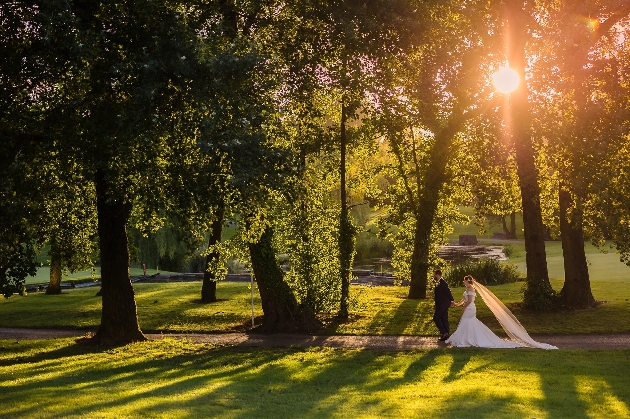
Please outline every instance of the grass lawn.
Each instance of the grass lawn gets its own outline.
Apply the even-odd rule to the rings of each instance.
[[[219,302],[207,305],[199,304],[201,282],[173,283],[134,284],[140,324],[144,331],[199,332],[213,332],[243,329],[245,324],[251,326],[251,295],[248,283],[225,282],[219,284],[218,291]],[[95,328],[100,324],[101,312],[101,297],[96,297],[97,287],[68,290],[59,295],[47,296],[43,293],[32,293],[25,297],[15,296],[8,299],[0,299],[0,327],[63,328]],[[255,305],[257,314],[263,316],[259,295],[256,291]]]
[[[589,243],[585,243],[585,250],[586,255],[589,265],[589,274],[592,282],[601,280],[614,282],[617,281],[630,283],[630,267],[621,262],[618,254],[614,253],[614,249],[605,249],[608,253],[602,253],[602,251]],[[547,262],[550,278],[560,279],[564,279],[564,273],[562,249],[561,241],[550,241],[545,243],[547,258]],[[513,248],[513,253],[508,262],[516,264],[520,272],[525,276],[526,272],[525,255],[525,246],[522,241],[521,243],[506,243]],[[507,244],[505,243],[496,243],[499,244]]]
[[[143,331],[185,332],[219,332],[248,329],[251,321],[250,289],[248,283],[222,282],[218,287],[219,302],[207,305],[198,304],[201,283],[180,283],[136,284],[135,289],[140,324]],[[539,313],[522,310],[518,305],[522,283],[516,283],[492,287],[493,291],[508,305],[531,334],[617,333],[630,331],[630,286],[620,282],[593,281],[593,291],[597,299],[608,301],[597,308],[570,312],[564,311]],[[437,335],[437,330],[432,321],[432,300],[405,300],[408,289],[404,287],[368,287],[352,286],[352,292],[357,293],[361,304],[351,312],[351,322],[342,324],[329,323],[322,333],[326,334],[409,335]],[[42,293],[30,294],[24,297],[14,296],[9,299],[0,299],[0,327],[63,328],[89,329],[99,327],[101,312],[101,298],[95,296],[96,288],[71,289],[57,296],[47,296]],[[478,307],[478,317],[496,332],[502,333],[502,329],[492,314],[480,300]],[[256,291],[255,306],[256,321],[260,324],[262,313],[259,296]],[[461,314],[460,308],[450,310],[450,323],[455,326]],[[458,299],[464,288],[456,288],[452,290]],[[554,279],[553,284],[556,289],[561,286],[561,282]]]
[[[38,268],[35,276],[28,276],[25,281],[26,284],[40,284],[49,282],[50,278],[50,266],[42,266]],[[69,282],[73,280],[92,278],[96,280],[100,279],[100,267],[96,267],[96,271],[93,276],[91,270],[77,272],[62,276],[62,282]],[[152,275],[156,273],[170,274],[176,272],[173,272],[147,268],[147,275]],[[130,276],[139,276],[143,274],[142,268],[130,268]]]
[[[134,417],[309,418],[337,417],[384,418],[470,418],[617,418],[630,416],[630,388],[627,381],[627,371],[630,366],[630,351],[572,351],[453,349],[395,352],[322,348],[255,349],[216,347],[172,340],[136,344],[114,349],[86,347],[74,344],[71,339],[20,342],[0,341],[0,416],[26,418],[67,417],[113,418]]]

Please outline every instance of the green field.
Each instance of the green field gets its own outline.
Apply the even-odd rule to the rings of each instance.
[[[400,351],[353,350],[324,348],[243,348],[206,345],[168,339],[113,348],[84,346],[69,338],[40,341],[0,340],[0,417],[40,418],[55,417],[122,418],[126,417],[317,418],[323,417],[394,418],[609,418],[630,417],[630,388],[627,384],[630,350],[607,351],[447,349]],[[533,312],[520,308],[522,282],[490,287],[532,335],[619,333],[630,333],[630,269],[621,263],[615,253],[604,254],[589,244],[586,248],[595,298],[603,303],[588,310]],[[200,282],[134,284],[140,325],[144,332],[193,332],[212,333],[250,329],[251,291],[247,283],[223,282],[218,285],[219,303],[199,304]],[[351,309],[350,322],[339,324],[322,314],[325,325],[322,334],[391,335],[438,335],[432,320],[432,300],[406,300],[407,287],[350,287],[359,303]],[[71,289],[52,297],[39,292],[0,300],[0,327],[53,328],[95,330],[101,319],[101,298],[95,296],[97,287]],[[562,286],[562,255],[560,242],[547,242],[547,254],[552,286],[558,291]],[[477,316],[498,334],[504,333],[495,318],[480,300]],[[524,243],[512,243],[512,261],[523,273],[525,262]],[[258,291],[254,300],[257,325],[263,318]],[[457,324],[461,311],[453,308],[449,314],[452,326]],[[463,288],[454,288],[454,295],[459,298]]]
[[[38,268],[36,275],[27,277],[25,283],[28,284],[37,284],[49,282],[50,270],[49,266],[42,266]],[[71,273],[62,276],[62,283],[71,279],[83,279],[92,278],[96,280],[100,279],[100,268],[96,266],[94,276],[90,270]],[[147,268],[146,273],[148,275],[152,275],[157,273],[168,274],[176,273],[173,272]],[[130,276],[140,276],[144,274],[142,268],[130,268]]]
[[[608,247],[598,248],[589,243],[585,243],[585,249],[589,267],[590,280],[623,281],[630,281],[630,267],[621,262],[614,249]],[[550,278],[563,279],[564,275],[562,248],[561,241],[547,241],[545,244],[546,248],[548,269]],[[516,264],[520,272],[524,275],[526,274],[525,255],[525,247],[522,238],[522,215],[517,213],[516,222],[518,243],[511,242],[496,242],[492,244],[512,246],[514,253],[508,262]],[[453,233],[448,236],[451,241],[456,241],[460,234],[473,234],[482,239],[491,239],[493,232],[503,232],[500,226],[486,227],[488,231],[481,236],[478,232],[478,228],[472,221],[467,225],[455,224]],[[461,212],[473,219],[474,213],[472,207],[460,207]],[[490,242],[485,241],[481,244],[489,244]]]
[[[133,417],[177,418],[215,417],[220,418],[521,418],[618,418],[630,416],[630,387],[626,376],[630,365],[630,351],[572,351],[453,349],[402,351],[349,350],[325,348],[250,349],[217,347],[173,340],[140,343],[114,349],[76,345],[69,339],[44,341],[0,341],[0,416],[27,418],[62,417],[118,418]]]
[[[248,329],[251,324],[251,299],[249,283],[221,282],[218,287],[219,302],[207,305],[199,304],[201,282],[183,283],[134,284],[139,320],[142,329],[147,332],[219,332]],[[520,309],[522,282],[491,287],[498,297],[507,304],[531,334],[617,333],[630,331],[630,283],[602,281],[592,282],[595,298],[606,303],[592,309],[569,312],[563,310],[538,313]],[[323,334],[396,335],[437,335],[432,319],[432,300],[406,300],[407,287],[376,287],[352,286],[351,291],[357,295],[360,305],[351,309],[351,322],[339,324],[327,322]],[[14,296],[9,299],[0,299],[0,327],[94,329],[99,326],[101,314],[101,298],[95,296],[97,289],[92,287],[65,291],[60,295],[48,296],[42,293],[33,293],[24,297]],[[502,329],[492,314],[480,300],[477,317],[498,333],[502,333]],[[260,324],[262,313],[259,295],[255,292],[255,319]],[[451,309],[450,322],[455,326],[461,314],[460,309]],[[457,299],[464,290],[456,287],[453,292]],[[551,284],[558,290],[562,282],[554,279]],[[331,316],[322,316],[325,321]]]
[[[630,282],[630,267],[621,262],[618,254],[615,253],[614,249],[606,248],[602,249],[608,252],[603,254],[601,250],[589,243],[584,245],[589,266],[589,273],[592,281],[625,281]],[[550,278],[560,279],[564,279],[564,262],[561,242],[555,241],[545,243],[547,258],[547,262]],[[510,258],[509,262],[516,264],[522,274],[526,275],[525,254],[525,245],[522,243],[508,243],[513,248],[514,253]]]

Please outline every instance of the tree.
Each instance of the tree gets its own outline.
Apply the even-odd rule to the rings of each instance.
[[[50,278],[46,294],[61,294],[61,278],[63,268],[73,272],[88,269],[93,266],[96,252],[96,215],[94,183],[85,180],[86,175],[76,163],[65,159],[53,150],[42,149],[37,151],[39,157],[31,162],[33,178],[26,176],[26,194],[30,195],[34,207],[31,213],[32,221],[40,236],[49,244],[50,270]]]
[[[44,130],[33,115],[38,111],[38,98],[46,94],[44,81],[50,79],[58,67],[52,58],[54,54],[48,49],[46,43],[40,35],[40,26],[30,22],[37,22],[39,12],[32,2],[12,2],[0,5],[0,51],[3,58],[0,62],[0,78],[2,86],[0,90],[0,164],[0,291],[6,298],[16,292],[22,292],[26,276],[35,274],[35,249],[43,243],[36,230],[32,217],[28,217],[37,207],[29,198],[27,184],[23,181],[32,170],[28,165],[34,154],[33,150],[42,142]]]
[[[613,99],[610,89],[619,83],[614,79],[620,75],[610,71],[615,59],[611,53],[614,43],[606,43],[601,39],[616,37],[613,27],[630,14],[630,7],[622,2],[561,2],[555,7],[548,8],[550,12],[544,23],[544,38],[548,43],[551,56],[546,61],[542,60],[542,70],[551,75],[541,87],[549,98],[544,109],[550,114],[541,117],[555,119],[555,115],[562,115],[559,131],[557,123],[552,130],[548,122],[541,122],[556,162],[555,168],[559,178],[559,213],[565,272],[565,281],[560,295],[565,306],[583,308],[593,306],[595,301],[591,291],[588,268],[584,247],[584,210],[589,190],[596,181],[592,176],[599,171],[594,167],[601,163],[592,156],[605,154],[611,139],[618,136],[618,128],[613,128],[610,123],[618,119],[610,106]],[[590,21],[579,16],[592,16]],[[605,73],[614,73],[612,78]]]
[[[472,141],[479,140],[480,144],[476,144],[473,148],[478,154],[477,158],[471,161],[471,171],[472,175],[467,178],[472,190],[475,212],[476,224],[482,229],[486,220],[488,219],[500,222],[506,238],[511,239],[517,239],[515,221],[516,213],[521,211],[520,192],[516,167],[511,146],[504,141],[497,141],[497,135],[480,132],[473,137]],[[505,219],[510,216],[510,228]]]
[[[63,71],[46,81],[48,94],[40,115],[47,129],[46,142],[57,142],[61,154],[76,158],[81,166],[91,173],[90,179],[75,179],[83,184],[93,182],[95,191],[101,266],[102,294],[102,319],[93,341],[103,344],[120,344],[144,339],[138,324],[133,288],[129,276],[129,256],[126,226],[132,216],[147,226],[159,226],[176,197],[165,194],[173,161],[186,157],[178,154],[179,146],[191,141],[190,122],[186,117],[186,95],[191,85],[189,62],[196,60],[194,34],[185,24],[186,16],[176,5],[165,2],[153,2],[142,6],[131,4],[101,4],[94,2],[74,3],[71,7],[65,2],[43,2],[37,5],[42,39],[46,41]]]
[[[289,41],[283,49],[285,60],[295,83],[309,85],[334,99],[335,112],[330,112],[330,120],[334,121],[336,134],[334,140],[340,156],[339,179],[340,209],[338,223],[339,263],[339,276],[341,284],[339,318],[347,318],[349,305],[351,268],[354,255],[354,243],[357,230],[350,218],[347,178],[347,163],[351,138],[361,126],[361,121],[373,113],[373,103],[369,96],[382,81],[381,76],[386,62],[400,50],[399,46],[409,35],[409,28],[416,25],[412,22],[417,15],[411,2],[377,2],[352,1],[343,3],[327,2],[313,3],[296,2],[290,3],[291,16],[299,16],[290,22],[285,19],[282,34],[289,34]]]
[[[510,43],[507,53],[510,66],[517,72],[520,82],[517,88],[510,94],[509,105],[511,129],[510,133],[514,145],[521,197],[526,255],[527,278],[524,290],[524,305],[530,308],[543,309],[548,308],[553,304],[554,292],[549,281],[544,240],[545,238],[540,200],[540,187],[538,183],[538,172],[535,163],[535,154],[532,136],[532,120],[529,97],[529,88],[525,78],[526,58],[526,47],[529,36],[528,28],[531,17],[528,13],[528,4],[521,0],[508,0],[505,12],[507,17],[506,30]]]
[[[458,189],[458,180],[463,178],[466,165],[458,160],[467,158],[462,152],[470,126],[493,107],[487,82],[490,63],[484,60],[495,45],[487,25],[493,27],[493,11],[483,2],[451,2],[433,6],[427,11],[426,28],[400,57],[400,61],[393,69],[387,90],[382,91],[379,97],[382,115],[378,123],[388,142],[394,162],[391,175],[395,180],[389,187],[388,197],[393,203],[388,221],[397,226],[400,242],[407,243],[410,250],[409,272],[411,279],[408,298],[417,299],[426,298],[428,274],[434,260],[435,246],[443,240],[444,232],[457,217],[454,207],[466,199]],[[401,254],[395,251],[395,258]]]

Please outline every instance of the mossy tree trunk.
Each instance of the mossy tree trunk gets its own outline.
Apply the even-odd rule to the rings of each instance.
[[[284,275],[277,261],[275,250],[272,245],[273,231],[271,227],[267,227],[257,242],[249,244],[249,248],[252,265],[261,298],[263,313],[263,322],[259,330],[266,332],[285,332],[302,331],[313,332],[321,328],[321,324],[307,307],[298,305],[295,295],[289,286],[284,280]]]
[[[427,282],[430,266],[429,260],[431,244],[431,231],[433,222],[437,208],[437,201],[432,202],[427,202],[420,208],[416,218],[414,240],[411,264],[411,276],[410,287],[408,295],[408,299],[425,299],[427,295]]]
[[[446,169],[451,157],[451,147],[453,138],[465,120],[461,114],[455,113],[452,117],[451,123],[435,134],[435,142],[430,153],[430,164],[421,186],[418,188],[417,201],[415,207],[415,230],[411,266],[411,274],[410,287],[408,295],[408,299],[425,299],[427,295],[427,282],[430,268],[431,234],[434,221],[437,213],[441,190],[448,179]],[[410,196],[414,195],[409,191]]]

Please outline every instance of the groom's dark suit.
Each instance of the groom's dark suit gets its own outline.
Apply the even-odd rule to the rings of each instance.
[[[434,321],[442,336],[450,333],[448,318],[448,310],[451,306],[451,304],[454,300],[450,288],[444,279],[441,277],[435,288],[434,293],[435,308]]]

